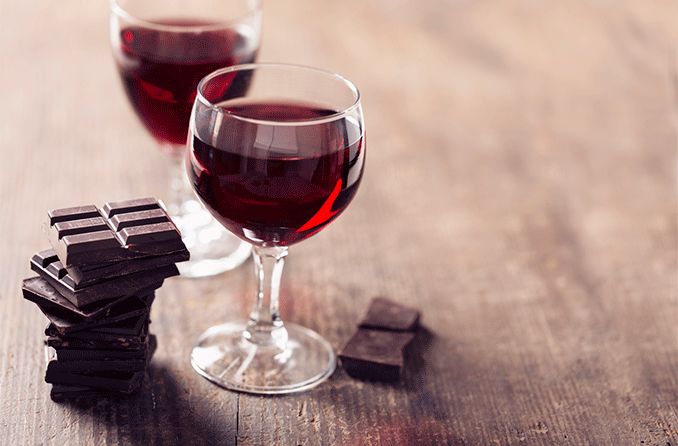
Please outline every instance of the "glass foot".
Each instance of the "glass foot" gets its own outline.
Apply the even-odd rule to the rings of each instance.
[[[179,213],[171,215],[173,220],[181,232],[183,240],[191,254],[190,261],[177,264],[183,278],[195,278],[216,275],[234,269],[247,260],[251,252],[251,245],[241,240],[223,228],[196,199],[184,202]]]
[[[258,346],[243,337],[243,333],[247,326],[247,322],[235,322],[211,327],[201,335],[191,353],[191,362],[194,369],[202,376],[218,385],[228,389],[256,394],[283,394],[303,391],[313,388],[331,376],[336,366],[335,354],[330,344],[314,331],[294,324],[285,324],[287,340],[278,343],[282,348],[277,345]]]

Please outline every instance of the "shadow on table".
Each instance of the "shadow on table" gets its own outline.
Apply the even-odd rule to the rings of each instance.
[[[194,401],[184,385],[180,385],[176,376],[166,367],[152,363],[149,367],[142,387],[138,394],[118,397],[110,396],[87,399],[65,400],[61,404],[79,412],[83,418],[90,418],[93,429],[92,436],[106,443],[139,445],[160,444],[230,444],[234,442],[236,426],[228,424],[233,420],[218,416],[220,412],[213,410],[196,395]]]

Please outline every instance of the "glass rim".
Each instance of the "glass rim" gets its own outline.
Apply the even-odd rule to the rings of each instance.
[[[309,125],[330,122],[344,117],[356,109],[360,107],[361,98],[361,94],[355,84],[345,77],[334,72],[327,70],[299,64],[275,63],[249,63],[230,66],[216,70],[202,78],[198,84],[196,99],[208,107],[216,111],[246,122],[276,126],[290,126]],[[288,69],[306,71],[324,75],[341,81],[354,94],[354,100],[352,104],[330,115],[314,118],[281,121],[265,119],[260,119],[247,117],[226,109],[210,101],[203,95],[202,91],[205,84],[218,76],[228,73],[237,71],[254,70],[259,68]]]
[[[251,2],[252,6],[246,14],[241,15],[225,20],[219,20],[214,23],[199,25],[172,25],[164,24],[145,19],[140,18],[129,12],[125,8],[120,5],[120,0],[110,0],[111,11],[116,15],[123,18],[132,23],[140,25],[146,28],[163,31],[184,32],[196,32],[220,30],[241,22],[247,18],[261,13],[262,5],[263,0],[245,0],[246,4]]]

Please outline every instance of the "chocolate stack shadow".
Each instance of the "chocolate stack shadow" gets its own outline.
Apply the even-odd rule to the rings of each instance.
[[[139,390],[147,366],[156,348],[156,339],[149,331],[149,317],[156,290],[161,287],[165,279],[180,274],[174,263],[189,260],[189,253],[181,239],[181,235],[159,202],[151,197],[121,202],[112,202],[99,209],[92,205],[54,210],[48,213],[51,249],[39,252],[31,258],[30,266],[39,276],[24,279],[22,289],[24,298],[35,303],[50,321],[45,330],[47,365],[45,380],[53,385],[50,395],[56,401],[72,397],[96,396],[110,392],[129,394]]]

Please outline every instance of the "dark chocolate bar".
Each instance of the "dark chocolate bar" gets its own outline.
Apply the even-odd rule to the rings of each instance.
[[[67,270],[74,283],[76,283],[81,286],[87,286],[101,281],[107,279],[123,276],[141,271],[151,270],[176,263],[185,261],[189,259],[188,251],[180,251],[166,255],[147,257],[133,260],[121,261],[99,265],[89,268],[81,268],[77,266],[68,267]]]
[[[53,210],[48,213],[50,228],[50,241],[63,265],[67,268],[75,266],[82,268],[86,265],[106,264],[180,252],[188,252],[176,227],[158,201],[152,198],[146,198],[119,202],[108,203],[99,211],[92,205]]]
[[[144,375],[143,371],[127,372],[110,371],[91,373],[80,373],[61,371],[57,371],[48,369],[45,378],[45,382],[70,386],[87,387],[129,394],[139,389]]]
[[[114,325],[114,324],[131,319],[137,320],[141,316],[149,317],[150,307],[155,295],[149,295],[143,297],[131,296],[120,301],[110,307],[110,316],[98,319],[88,319],[63,311],[55,310],[38,305],[40,309],[50,321],[61,335],[65,335],[74,332],[93,329],[97,327]]]
[[[147,343],[143,349],[137,350],[107,350],[81,349],[67,348],[53,349],[51,346],[46,348],[53,350],[57,360],[61,362],[95,360],[99,361],[114,360],[130,360],[135,359],[150,358],[157,347],[157,341],[155,335],[149,334]]]
[[[64,312],[75,316],[79,316],[86,319],[98,319],[107,317],[112,314],[111,308],[120,302],[128,298],[129,296],[122,297],[104,301],[100,301],[93,304],[79,308],[72,304],[69,300],[64,297],[46,281],[40,277],[34,277],[23,280],[22,290],[24,298],[34,303],[40,307],[49,309],[51,311]],[[162,283],[152,284],[149,288],[140,291],[138,294],[149,294],[162,285]]]
[[[116,371],[128,372],[144,370],[153,355],[155,348],[155,342],[151,345],[149,341],[149,346],[146,351],[146,355],[140,358],[116,359],[98,357],[65,361],[59,358],[57,351],[47,346],[47,369],[48,373],[64,372],[83,373],[95,372]]]
[[[371,328],[401,331],[410,331],[415,329],[419,322],[420,315],[419,311],[413,308],[402,305],[383,297],[377,297],[372,300],[365,316],[358,326],[362,328]]]
[[[138,350],[146,347],[148,331],[148,323],[144,322],[141,327],[139,334],[135,335],[128,335],[105,333],[89,331],[83,331],[72,333],[66,336],[61,336],[51,323],[45,330],[47,338],[46,344],[56,349],[62,348],[115,350],[117,349],[132,350]]]
[[[31,269],[35,271],[62,295],[77,307],[83,307],[101,301],[138,294],[142,290],[148,289],[152,284],[161,284],[164,279],[180,274],[175,264],[165,266],[152,270],[139,272],[103,281],[84,287],[78,288],[53,251],[47,250],[34,255],[31,261]]]
[[[104,397],[111,398],[109,397],[120,394],[113,394],[106,390],[82,386],[73,386],[58,384],[53,384],[50,393],[50,398],[55,402],[61,402],[67,400],[83,399],[85,398],[90,399],[100,397]]]
[[[135,317],[105,325],[97,326],[90,329],[85,332],[79,331],[74,333],[86,333],[86,336],[96,336],[97,334],[106,335],[134,336],[138,336],[142,331],[150,322],[148,316],[148,312]]]
[[[120,337],[110,340],[86,339],[57,336],[48,336],[45,341],[47,345],[56,349],[102,350],[140,351],[146,348],[146,339]]]
[[[147,313],[129,319],[112,323],[107,325],[99,326],[84,330],[71,332],[65,335],[60,334],[53,322],[49,324],[45,331],[46,336],[60,336],[64,338],[89,339],[91,340],[112,341],[121,337],[142,339],[147,333],[147,327],[149,322]]]
[[[146,358],[141,359],[123,360],[113,360],[99,361],[95,360],[81,361],[72,361],[64,362],[53,360],[48,362],[47,373],[59,373],[63,372],[80,373],[88,373],[114,371],[125,372],[132,372],[144,370],[147,364]]]
[[[403,351],[414,337],[415,333],[366,329],[360,328],[339,353],[343,367],[350,376],[363,379],[385,381],[394,381],[399,379],[404,360]]]

